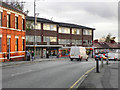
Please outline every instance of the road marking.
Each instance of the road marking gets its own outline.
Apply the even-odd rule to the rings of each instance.
[[[14,76],[21,75],[32,71],[34,70],[27,70],[29,71],[18,73],[13,74],[10,76]]]
[[[83,77],[85,77],[87,74],[97,67],[94,67],[86,72],[85,74],[83,75],[68,90],[71,90],[72,88],[75,88],[79,86],[77,85],[83,79]],[[76,85],[77,85],[77,86]],[[75,86],[76,86],[76,87]]]

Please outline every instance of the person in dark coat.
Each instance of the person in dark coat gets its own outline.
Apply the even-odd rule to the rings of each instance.
[[[29,51],[26,52],[27,56],[27,61],[30,61],[30,55]]]
[[[32,62],[34,59],[34,51],[31,52],[32,58]]]

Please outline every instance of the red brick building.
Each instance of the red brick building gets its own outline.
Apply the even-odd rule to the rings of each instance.
[[[92,44],[93,39],[94,31],[96,29],[88,27],[75,24],[67,23],[57,22],[43,18],[37,18],[37,23],[34,30],[34,17],[26,17],[26,46],[27,50],[34,51],[35,47],[36,49],[36,56],[43,57],[45,57],[47,52],[51,56],[55,56],[59,55],[59,57],[68,57],[69,55],[71,45],[72,46],[83,46],[89,49],[92,47],[93,43]]]
[[[21,11],[5,3],[0,1],[0,62],[6,60],[21,60],[25,59],[25,41],[26,43],[25,38],[25,14]]]

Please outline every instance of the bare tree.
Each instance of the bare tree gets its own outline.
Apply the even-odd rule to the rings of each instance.
[[[4,0],[2,1],[18,9],[22,11],[24,11],[24,6],[25,2],[22,1],[21,3],[19,0]],[[28,9],[27,12],[28,14]],[[26,11],[25,10],[25,12],[26,12]]]

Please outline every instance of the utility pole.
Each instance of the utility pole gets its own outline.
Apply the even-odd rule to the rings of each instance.
[[[36,22],[36,0],[34,0],[34,53],[36,58],[36,45],[35,47],[36,43],[36,37],[35,39],[36,35],[36,28],[35,30]]]

